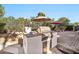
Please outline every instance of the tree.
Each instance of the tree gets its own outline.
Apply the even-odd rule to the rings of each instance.
[[[4,15],[5,11],[4,13],[4,8],[0,3],[0,17],[4,16]]]
[[[57,20],[62,23],[64,25],[68,25],[70,21],[69,19],[65,17],[62,17]]]
[[[24,26],[27,22],[27,19],[25,19],[22,17],[21,17],[16,20],[17,24],[16,26],[18,27],[17,29],[16,27],[17,31],[23,31],[24,30]]]
[[[58,22],[62,23],[58,26],[62,29],[65,30],[69,24],[70,20],[69,19],[65,17],[62,17],[58,19]]]
[[[77,26],[79,26],[79,22],[74,22],[73,25],[73,31],[75,31]]]
[[[37,16],[37,17],[42,16],[46,17],[45,16],[45,13],[43,12],[39,12]]]
[[[75,26],[79,26],[79,22],[76,22],[72,24]]]
[[[35,17],[30,17],[31,19],[31,21],[35,19]]]
[[[55,21],[55,18],[52,18],[51,20],[52,22]]]
[[[3,24],[5,24],[2,17],[4,14],[4,8],[0,3],[0,25],[1,23],[0,27],[0,31],[1,33],[4,29],[5,25]]]
[[[10,16],[8,17],[7,18],[6,24],[6,28],[8,31],[12,30],[13,32],[14,28],[16,28],[16,24],[15,19],[13,16]]]

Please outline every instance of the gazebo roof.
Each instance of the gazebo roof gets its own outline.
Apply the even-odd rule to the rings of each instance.
[[[42,16],[41,16],[34,18],[33,21],[39,22],[46,21],[50,21],[52,19]]]
[[[46,18],[48,17],[40,16],[38,17],[34,18],[36,19]]]

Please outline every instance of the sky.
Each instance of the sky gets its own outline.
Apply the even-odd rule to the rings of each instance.
[[[5,9],[5,16],[4,14],[5,17],[9,16],[7,17],[12,16],[17,18],[20,17],[28,18],[37,16],[38,12],[44,12],[46,16],[46,17],[53,18],[56,20],[60,18],[61,17],[65,17],[69,18],[71,22],[79,22],[79,4],[3,4],[3,5]]]

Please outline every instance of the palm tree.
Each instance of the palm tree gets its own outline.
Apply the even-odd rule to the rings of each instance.
[[[0,17],[4,16],[4,15],[5,11],[4,13],[4,8],[0,3]]]

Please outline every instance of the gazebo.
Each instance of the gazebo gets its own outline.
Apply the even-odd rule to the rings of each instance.
[[[40,11],[37,15],[37,16],[31,21],[40,22],[50,21],[51,19],[45,16],[45,13],[41,12]]]

